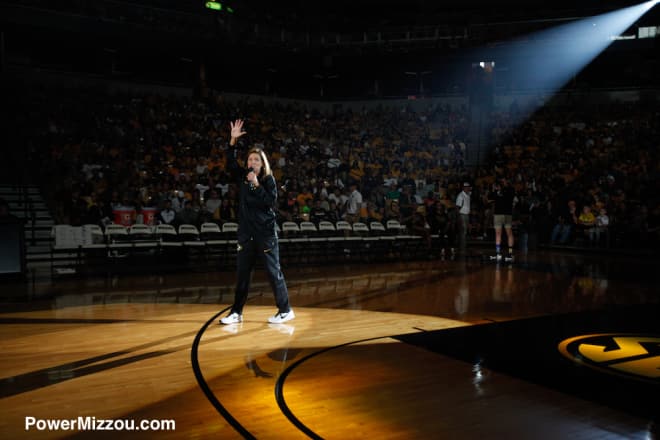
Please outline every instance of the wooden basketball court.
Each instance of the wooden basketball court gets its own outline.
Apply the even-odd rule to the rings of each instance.
[[[262,273],[256,274],[242,325],[222,326],[217,321],[232,303],[232,272],[150,275],[3,285],[5,303],[0,318],[1,375],[0,436],[6,438],[309,438],[483,439],[650,438],[657,434],[657,400],[660,371],[658,308],[657,271],[653,262],[621,257],[599,257],[555,252],[530,255],[511,265],[495,265],[476,256],[454,261],[439,260],[380,265],[285,268],[296,319],[286,324],[270,325],[265,320],[275,312],[273,297]],[[617,359],[592,367],[569,358],[557,348],[563,340],[594,334],[635,335],[648,353],[636,352],[635,361],[644,360],[647,369],[607,371]],[[48,420],[123,421],[116,428],[146,421],[175,421],[175,429],[161,430],[43,429]]]

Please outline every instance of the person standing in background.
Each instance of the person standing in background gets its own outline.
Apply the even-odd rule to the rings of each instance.
[[[467,237],[469,225],[470,205],[471,194],[472,190],[471,186],[468,182],[464,182],[462,191],[458,195],[455,203],[458,210],[459,228],[459,248],[461,253],[465,255]]]
[[[508,252],[506,257],[504,257],[505,261],[509,262],[513,262],[513,254],[514,238],[512,230],[513,212],[515,201],[515,191],[504,177],[493,185],[493,190],[491,202],[494,203],[493,220],[495,231],[496,260],[500,262],[503,258],[501,251],[502,229],[506,232],[508,243]]]

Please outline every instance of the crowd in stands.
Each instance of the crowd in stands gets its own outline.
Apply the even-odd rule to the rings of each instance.
[[[239,118],[246,119],[244,144],[239,144],[239,154],[254,144],[267,150],[280,190],[278,212],[281,221],[361,220],[367,222],[394,219],[421,233],[432,231],[454,241],[457,219],[455,200],[465,181],[473,185],[469,235],[473,239],[492,238],[492,207],[487,203],[494,182],[504,176],[516,189],[515,226],[523,249],[543,243],[632,246],[658,244],[660,216],[659,178],[660,116],[657,110],[638,104],[615,103],[599,107],[546,106],[518,124],[514,108],[494,113],[491,118],[491,158],[475,167],[466,168],[469,109],[435,104],[420,112],[403,106],[356,110],[337,107],[327,114],[298,104],[265,103],[254,98],[232,103],[216,93],[205,99],[143,95],[109,94],[93,90],[70,92],[43,89],[31,91],[16,122],[16,130],[26,132],[30,167],[44,180],[57,222],[71,225],[112,223],[116,209],[135,209],[136,221],[144,221],[143,208],[156,209],[155,222],[174,224],[236,221],[237,190],[226,169],[232,155],[228,145],[229,121]]]
[[[511,115],[496,115],[496,147],[492,170],[497,174],[503,173],[515,179],[517,193],[521,201],[519,209],[523,227],[535,232],[540,240],[563,244],[577,241],[589,245],[603,245],[602,240],[620,239],[619,246],[651,246],[658,243],[658,223],[660,219],[659,177],[660,165],[660,121],[657,107],[619,103],[588,108],[584,112],[570,107],[542,109],[522,125],[513,127],[506,124]]]

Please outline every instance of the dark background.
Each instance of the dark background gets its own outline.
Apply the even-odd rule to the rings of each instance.
[[[212,11],[205,8],[203,1],[183,0],[111,1],[69,0],[54,2],[39,0],[1,0],[0,5],[2,36],[2,67],[4,71],[41,69],[99,75],[112,79],[193,87],[207,86],[220,91],[327,100],[405,96],[414,95],[433,96],[466,92],[472,63],[484,60],[496,61],[497,88],[504,91],[517,85],[507,79],[516,75],[512,71],[525,63],[525,55],[510,56],[510,42],[539,30],[635,4],[629,1],[554,1],[550,7],[546,2],[509,0],[494,2],[476,0],[458,1],[303,1],[273,2],[262,0],[230,1],[234,13]],[[574,79],[574,84],[589,87],[643,87],[657,85],[659,76],[657,38],[615,43]],[[631,27],[660,24],[659,8],[655,7]]]

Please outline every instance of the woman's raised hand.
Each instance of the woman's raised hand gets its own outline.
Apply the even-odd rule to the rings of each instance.
[[[244,121],[240,119],[235,120],[237,121],[231,122],[230,121],[231,131],[231,137],[236,139],[245,134],[247,133],[241,129],[243,128]]]

